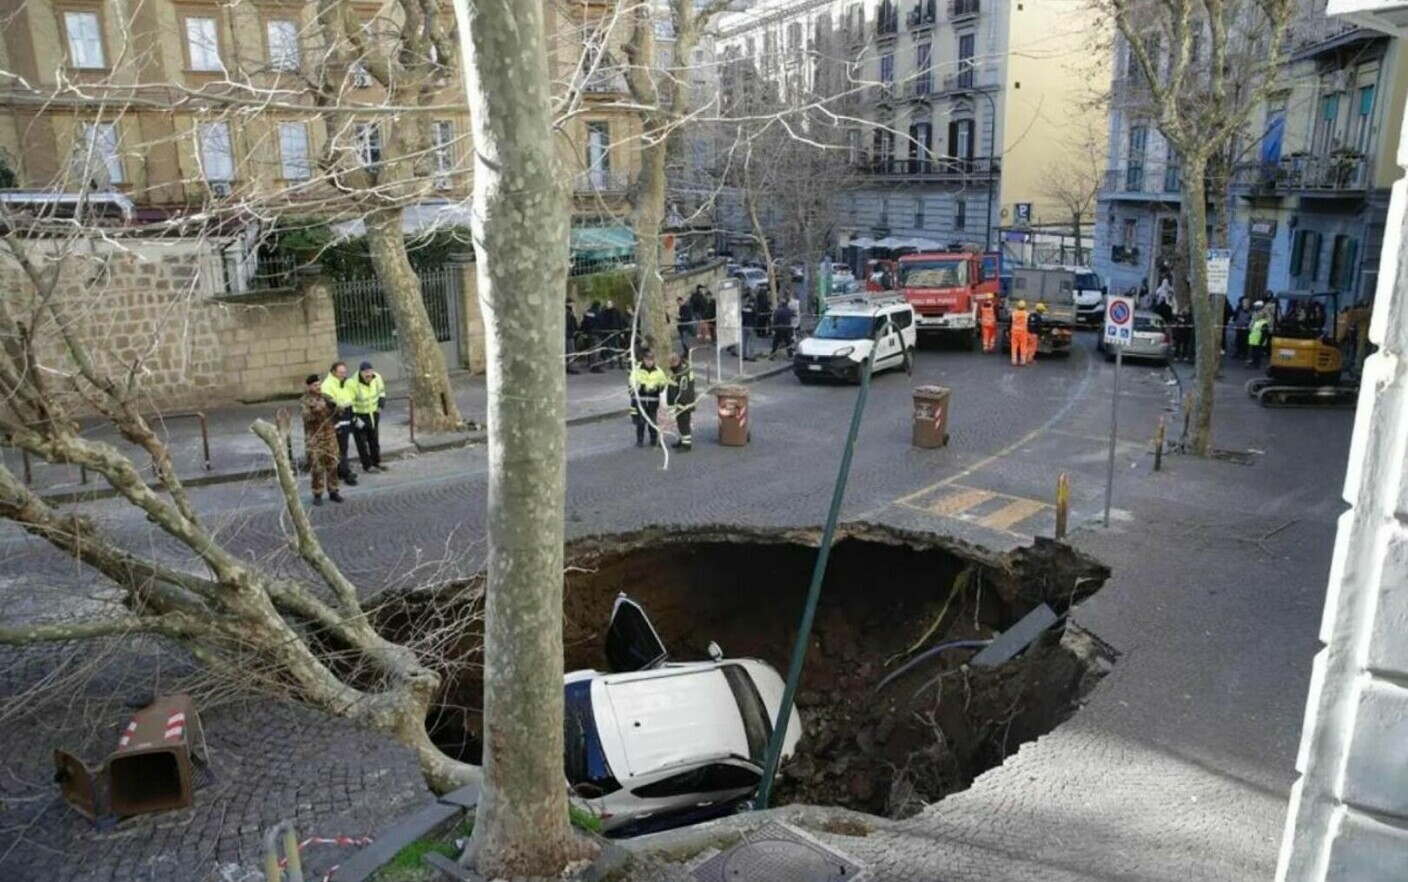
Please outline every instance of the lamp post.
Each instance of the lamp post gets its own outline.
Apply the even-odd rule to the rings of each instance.
[[[989,104],[990,112],[989,150],[987,158],[987,190],[985,220],[985,252],[992,250],[992,238],[991,215],[993,192],[993,166],[995,147],[996,123],[997,125],[995,102],[990,94],[970,86],[965,93],[969,95],[978,94],[985,98]]]

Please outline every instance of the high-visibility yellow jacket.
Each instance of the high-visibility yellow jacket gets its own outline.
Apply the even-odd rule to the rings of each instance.
[[[1269,325],[1269,321],[1264,315],[1260,315],[1252,321],[1248,336],[1248,343],[1254,347],[1262,345]]]
[[[648,369],[638,363],[632,370],[629,379],[629,387],[632,413],[634,413],[638,402],[645,404],[658,404],[661,394],[669,384],[669,378],[659,365]]]
[[[354,414],[369,415],[379,410],[386,395],[385,384],[380,374],[373,372],[373,377],[369,383],[363,381],[360,374],[350,378],[343,384],[343,388],[350,391],[352,401],[351,406]]]
[[[339,380],[335,374],[329,373],[321,384],[321,392],[332,399],[340,409],[350,408],[353,403],[353,397],[350,385],[352,380]]]

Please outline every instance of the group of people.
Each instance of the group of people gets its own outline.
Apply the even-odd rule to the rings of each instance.
[[[301,401],[301,407],[313,505],[321,505],[324,491],[332,502],[342,502],[341,485],[355,486],[358,482],[349,462],[349,441],[354,442],[363,473],[386,471],[381,459],[379,429],[386,401],[386,383],[369,362],[363,360],[356,375],[349,378],[346,362],[333,362],[328,375],[309,374],[305,382],[306,390]]]
[[[1034,362],[1047,308],[1045,303],[1037,302],[1034,309],[1029,312],[1026,300],[1020,299],[1014,305],[1010,313],[1009,340],[1011,364],[1024,366]],[[983,352],[988,353],[996,352],[998,347],[998,326],[996,306],[994,299],[986,299],[979,303],[979,323]]]
[[[714,327],[717,307],[713,293],[706,285],[698,284],[688,298],[677,298],[676,308],[677,312],[676,321],[682,349],[688,353],[691,336],[701,343],[711,342],[714,338]]]
[[[589,372],[600,373],[607,367],[621,368],[625,366],[626,349],[634,322],[634,311],[629,305],[623,310],[618,308],[612,300],[594,300],[578,320],[574,300],[569,296],[566,302],[566,373],[577,374],[581,372],[575,362],[584,355]]]
[[[661,397],[665,397],[669,412],[675,419],[679,437],[672,447],[682,452],[692,451],[692,415],[696,402],[695,379],[687,347],[683,354],[670,354],[668,372],[657,365],[653,352],[647,349],[641,353],[638,362],[631,371],[628,384],[630,415],[635,426],[636,447],[646,447],[647,434],[651,448],[658,444],[660,428],[658,420]]]
[[[745,291],[740,304],[744,332],[742,336],[743,357],[750,360],[756,357],[751,353],[750,336],[746,331],[751,328],[754,336],[765,339],[771,337],[771,347],[767,358],[775,358],[780,350],[789,358],[794,355],[801,319],[799,302],[794,296],[782,295],[776,307],[772,307],[771,298],[766,289],[755,293]]]

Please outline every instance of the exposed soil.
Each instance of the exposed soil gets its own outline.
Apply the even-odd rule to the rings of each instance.
[[[1017,660],[994,668],[968,667],[974,649],[942,652],[877,691],[880,681],[916,655],[945,641],[989,639],[1044,601],[1059,615],[1100,587],[1109,570],[1063,545],[1043,540],[1011,555],[998,555],[929,535],[853,526],[846,529],[832,551],[797,700],[805,730],[797,755],[785,765],[775,801],[836,805],[899,818],[968,785],[974,777],[1068,718],[1109,665],[1113,655],[1086,634],[1054,628]],[[674,660],[706,659],[709,641],[718,642],[727,657],[759,657],[785,673],[816,553],[817,531],[790,532],[725,528],[661,529],[581,540],[568,545],[564,632],[567,669],[607,669],[602,638],[614,600],[623,590],[644,606]],[[480,684],[473,665],[479,637],[472,633],[455,647],[443,705],[433,722],[433,736],[448,752],[477,761]],[[402,633],[409,622],[447,613],[446,604],[477,603],[478,586],[469,584],[383,618],[383,626]]]

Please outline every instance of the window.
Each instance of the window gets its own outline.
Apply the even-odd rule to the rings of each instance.
[[[880,72],[879,79],[882,84],[892,84],[894,80],[894,57],[893,53],[886,53],[880,57]]]
[[[63,18],[68,50],[68,59],[71,67],[79,69],[101,69],[105,67],[105,58],[101,30],[101,21],[98,13],[94,11],[68,11],[63,13]]]
[[[293,20],[271,20],[266,23],[266,35],[269,65],[275,70],[284,71],[295,71],[299,68],[300,54],[297,25]]]
[[[225,122],[199,124],[198,131],[200,162],[204,179],[209,182],[231,182],[234,178],[234,167],[231,134],[229,124]]]
[[[889,317],[893,323],[894,327],[896,331],[902,331],[910,326],[913,322],[913,313],[908,308],[891,313]]]
[[[1144,177],[1144,163],[1148,132],[1147,127],[1140,125],[1131,127],[1129,131],[1125,189],[1129,191],[1139,191],[1143,189]]]
[[[730,664],[719,667],[719,671],[724,677],[737,703],[749,748],[749,758],[757,763],[764,763],[767,746],[773,734],[772,722],[764,703],[750,675],[741,665]]]
[[[1358,244],[1355,238],[1344,235],[1336,235],[1334,239],[1331,260],[1329,282],[1332,287],[1341,292],[1352,292],[1354,283]]]
[[[1338,143],[1337,130],[1339,114],[1339,93],[1324,95],[1321,99],[1320,112],[1317,124],[1315,150],[1319,153],[1327,153]]]
[[[203,72],[218,72],[224,70],[220,56],[217,23],[216,18],[206,17],[187,17],[184,22],[189,66],[189,70]]]
[[[587,131],[586,160],[589,176],[593,187],[598,189],[605,188],[610,175],[610,132],[609,123],[605,121],[587,122]]]
[[[446,120],[442,120],[432,123],[432,129],[434,149],[435,171],[437,175],[449,175],[454,169],[453,143],[454,137],[453,122]]]
[[[308,132],[305,124],[301,122],[280,122],[279,126],[281,177],[285,180],[305,180],[311,177],[311,167]]]
[[[1138,221],[1134,218],[1127,218],[1123,220],[1121,234],[1121,246],[1127,250],[1132,250],[1137,249],[1138,237]]]
[[[961,89],[971,89],[974,85],[974,68],[975,34],[964,34],[959,37],[958,46],[957,87]]]
[[[738,766],[716,763],[684,772],[632,790],[635,796],[649,799],[673,797],[694,794],[704,794],[731,790],[748,789],[756,786],[760,780],[760,774],[754,770]]]
[[[949,156],[956,159],[969,160],[973,159],[974,143],[974,121],[969,119],[951,121],[949,125]]]
[[[874,140],[875,156],[881,172],[891,172],[894,163],[895,147],[894,139],[895,135],[893,131],[878,128],[874,133]]]
[[[925,205],[923,196],[916,196],[915,200],[914,217],[914,228],[923,230],[925,223]]]
[[[374,123],[357,123],[354,130],[359,160],[364,167],[373,168],[379,165],[383,158],[383,143],[379,125]]]
[[[960,198],[955,201],[954,224],[954,231],[963,231],[966,227],[966,200]]]
[[[847,132],[847,142],[848,160],[853,165],[858,163],[860,159],[861,149],[861,140],[862,134],[859,129],[849,129]]]
[[[110,122],[100,124],[84,124],[82,129],[84,150],[90,158],[88,167],[96,169],[99,163],[106,169],[107,183],[111,185],[123,183],[124,179],[123,168],[118,147],[118,139],[115,125]]]
[[[1318,231],[1302,229],[1297,231],[1293,242],[1290,266],[1291,274],[1304,282],[1314,282],[1318,276],[1319,258],[1322,236]]]
[[[1181,155],[1169,145],[1165,162],[1163,189],[1165,193],[1175,193],[1179,191],[1181,182]]]
[[[912,158],[911,165],[911,173],[927,173],[929,169],[929,159],[931,155],[931,125],[927,122],[921,122],[911,126],[909,130],[910,150]]]
[[[926,95],[930,93],[932,84],[931,61],[931,44],[926,42],[916,45],[916,59],[915,92],[919,95]]]
[[[1354,123],[1353,143],[1356,150],[1363,155],[1369,155],[1369,142],[1372,131],[1372,121],[1374,109],[1375,87],[1372,83],[1358,88],[1357,112]]]

